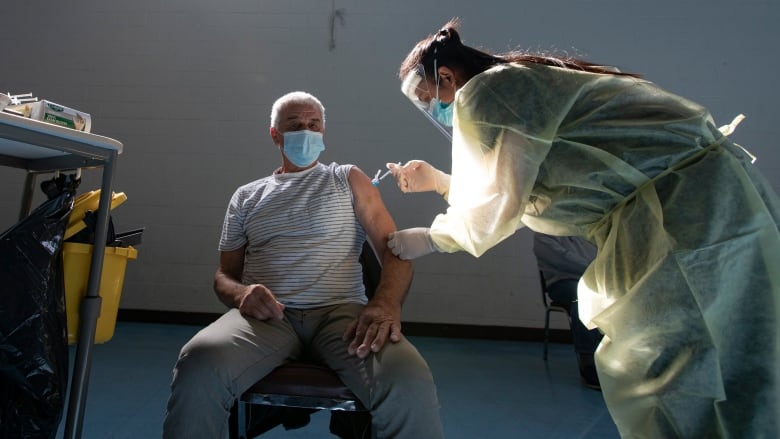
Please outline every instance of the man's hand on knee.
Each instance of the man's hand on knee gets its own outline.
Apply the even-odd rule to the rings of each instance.
[[[400,306],[393,306],[373,299],[367,305],[355,321],[351,323],[345,332],[343,338],[346,342],[352,339],[347,350],[352,355],[356,355],[360,358],[365,358],[371,352],[379,352],[384,346],[388,339],[394,343],[401,340]]]

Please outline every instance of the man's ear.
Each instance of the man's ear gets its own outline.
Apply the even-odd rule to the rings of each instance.
[[[275,145],[282,146],[283,142],[283,135],[277,129],[272,126],[272,127],[269,128],[269,133]]]

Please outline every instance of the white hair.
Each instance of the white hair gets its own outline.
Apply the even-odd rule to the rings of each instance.
[[[272,107],[270,119],[270,126],[279,130],[279,115],[282,109],[291,104],[309,104],[318,107],[320,111],[322,119],[322,126],[324,129],[325,123],[325,109],[322,103],[316,97],[309,93],[301,91],[295,91],[286,94],[275,101]]]

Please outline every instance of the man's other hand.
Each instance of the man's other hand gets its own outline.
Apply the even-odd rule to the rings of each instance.
[[[239,310],[242,314],[253,317],[259,320],[266,320],[272,318],[279,320],[283,319],[284,315],[283,313],[285,306],[276,300],[272,292],[264,286],[259,284],[254,284],[246,286],[238,307]]]

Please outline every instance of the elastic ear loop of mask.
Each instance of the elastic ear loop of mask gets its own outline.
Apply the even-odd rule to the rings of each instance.
[[[433,66],[435,79],[436,95],[436,105],[440,105],[439,95],[439,91],[440,77],[438,73],[437,58],[437,52],[438,48],[434,47],[434,57]],[[439,122],[434,119],[430,113],[424,111],[425,114],[434,124],[445,137],[451,142],[452,140],[452,134],[443,126]]]
[[[434,56],[433,67],[435,79],[436,95],[437,104],[438,103],[440,103],[439,96],[439,90],[440,78],[438,74],[437,61],[437,52],[438,48],[434,47]]]

